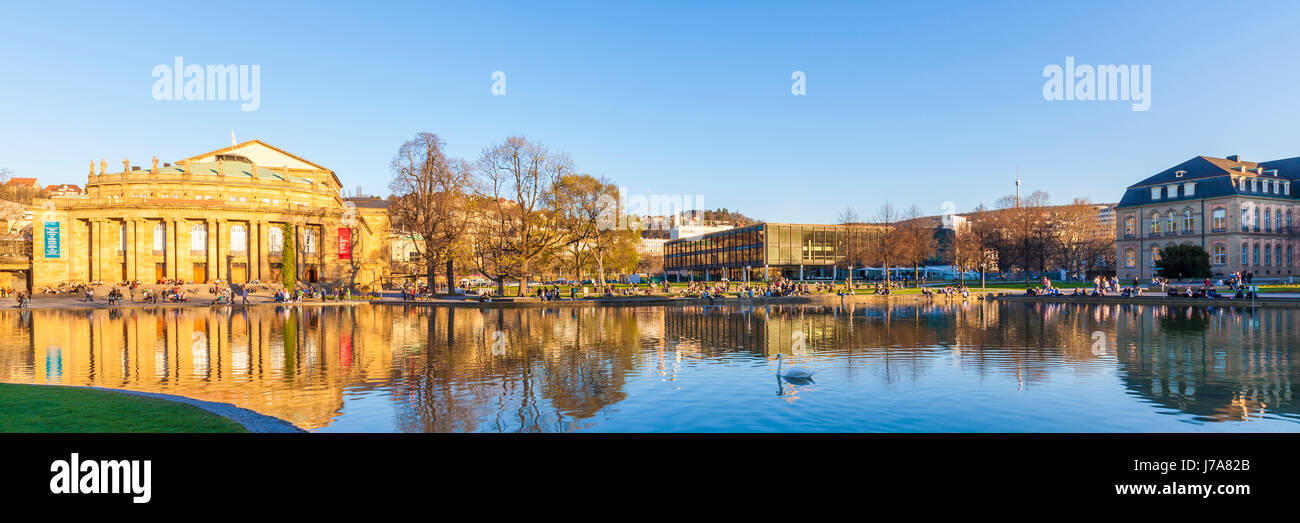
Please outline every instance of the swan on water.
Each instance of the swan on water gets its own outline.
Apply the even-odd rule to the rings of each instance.
[[[801,367],[793,367],[783,371],[783,357],[781,353],[777,355],[778,364],[777,375],[785,378],[804,379],[811,378],[815,372]]]

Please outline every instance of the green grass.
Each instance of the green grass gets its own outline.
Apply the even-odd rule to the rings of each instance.
[[[243,425],[193,406],[168,401],[84,388],[36,385],[0,384],[0,433],[218,433],[247,432]]]
[[[1261,294],[1266,293],[1280,292],[1285,293],[1291,293],[1300,292],[1300,285],[1284,285],[1280,284],[1278,285],[1259,285],[1259,291]]]

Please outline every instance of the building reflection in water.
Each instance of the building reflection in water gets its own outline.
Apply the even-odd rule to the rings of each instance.
[[[952,366],[968,380],[1011,381],[1020,390],[1051,385],[1063,369],[1079,380],[1117,378],[1132,399],[1203,423],[1257,419],[1268,414],[1297,417],[1292,395],[1296,311],[1284,309],[1241,310],[1226,308],[976,302],[839,307],[835,306],[454,309],[431,307],[360,306],[0,311],[0,381],[89,385],[174,394],[234,404],[292,421],[302,427],[425,432],[558,432],[600,428],[605,421],[655,407],[634,400],[665,390],[679,390],[690,370],[705,366],[757,373],[775,370],[769,359],[779,353],[819,369],[818,382],[828,377],[841,388],[903,395],[918,382],[936,387],[938,366]],[[826,385],[761,382],[768,399],[773,390],[791,407]],[[881,399],[864,393],[863,403]]]

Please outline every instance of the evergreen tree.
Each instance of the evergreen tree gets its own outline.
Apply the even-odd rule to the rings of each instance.
[[[1196,245],[1185,244],[1172,246],[1160,250],[1160,257],[1156,264],[1161,276],[1169,278],[1203,278],[1211,276],[1211,269],[1209,253],[1202,247]]]
[[[295,289],[296,281],[296,259],[295,252],[296,246],[294,241],[295,235],[295,227],[291,224],[284,224],[282,229],[283,231],[283,244],[281,260],[281,276],[283,285],[287,290],[292,291]]]

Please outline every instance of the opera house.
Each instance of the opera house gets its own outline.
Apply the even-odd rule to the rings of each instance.
[[[97,172],[93,161],[83,194],[37,199],[33,204],[31,285],[37,289],[62,282],[158,282],[163,281],[247,283],[280,281],[284,261],[291,258],[300,282],[350,285],[365,288],[385,276],[388,229],[387,209],[382,200],[365,201],[360,205],[343,197],[340,180],[332,170],[258,140],[254,140],[159,166],[157,157],[144,169],[124,159],[119,172],[107,172],[107,162],[100,159]],[[292,256],[285,256],[286,245],[292,245]]]

